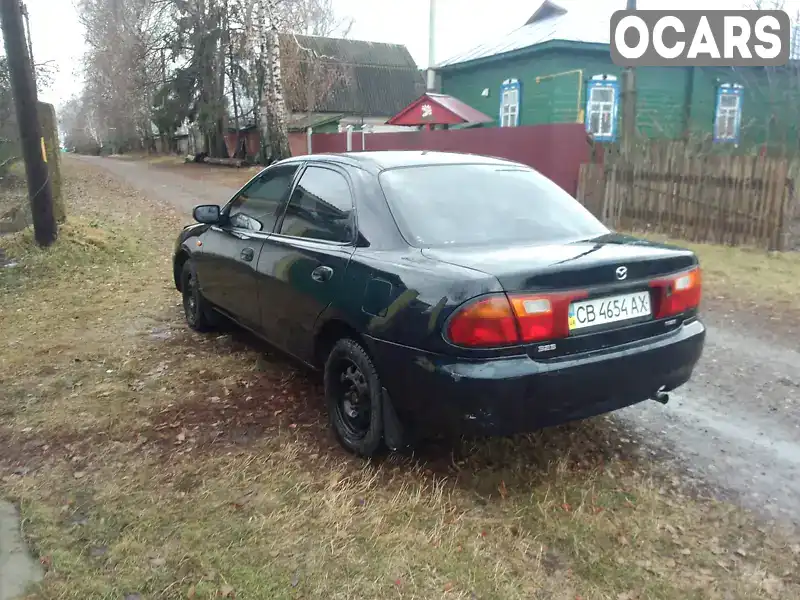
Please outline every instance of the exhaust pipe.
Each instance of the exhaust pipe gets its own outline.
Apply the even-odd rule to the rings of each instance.
[[[670,398],[667,392],[663,391],[666,386],[662,386],[651,399],[665,405],[668,403]]]

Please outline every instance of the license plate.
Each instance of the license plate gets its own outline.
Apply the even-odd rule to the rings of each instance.
[[[650,296],[648,291],[571,303],[569,311],[569,330],[572,331],[611,323],[620,322],[651,316]]]

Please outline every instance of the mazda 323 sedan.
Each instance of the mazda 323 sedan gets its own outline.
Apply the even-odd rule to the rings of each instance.
[[[174,276],[189,326],[199,331],[211,330],[223,315],[323,373],[325,393],[332,429],[345,448],[365,457],[428,433],[508,435],[590,417],[650,399],[666,401],[667,393],[688,381],[704,347],[705,328],[698,319],[702,277],[696,256],[690,251],[612,233],[561,188],[535,170],[513,162],[477,156],[430,152],[368,152],[297,157],[271,165],[251,180],[225,206],[203,205],[194,208],[196,223],[181,231],[174,254]]]

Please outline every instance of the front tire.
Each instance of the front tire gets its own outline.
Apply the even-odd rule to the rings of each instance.
[[[330,353],[325,364],[324,379],[325,394],[331,426],[338,440],[345,449],[362,457],[373,457],[384,449],[382,387],[377,371],[365,349],[357,342],[348,338],[337,340]]]
[[[214,330],[218,324],[211,307],[200,292],[196,271],[193,261],[190,259],[185,262],[182,269],[181,290],[182,288],[184,314],[188,325],[191,329],[202,333]]]

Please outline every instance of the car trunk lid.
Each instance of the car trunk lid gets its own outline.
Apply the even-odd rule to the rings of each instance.
[[[627,236],[611,235],[596,239],[558,244],[479,248],[429,248],[422,251],[429,258],[480,271],[495,276],[507,292],[551,291],[616,287],[627,288],[634,282],[641,283],[690,268],[697,263],[694,255],[689,251],[635,239]],[[622,280],[616,275],[619,267],[625,267],[625,275]]]
[[[553,358],[570,354],[594,351],[635,341],[665,333],[680,326],[687,314],[678,318],[660,319],[656,317],[659,290],[651,287],[653,282],[690,269],[698,263],[692,252],[616,234],[611,234],[600,238],[555,244],[484,248],[428,248],[422,252],[430,258],[494,275],[509,295],[580,291],[565,318],[578,319],[579,323],[571,323],[567,338],[528,344],[528,353],[534,358]],[[647,312],[622,312],[641,307],[643,301],[649,302]],[[613,313],[609,319],[604,318],[610,305]],[[587,310],[591,312],[592,320],[587,320]]]

